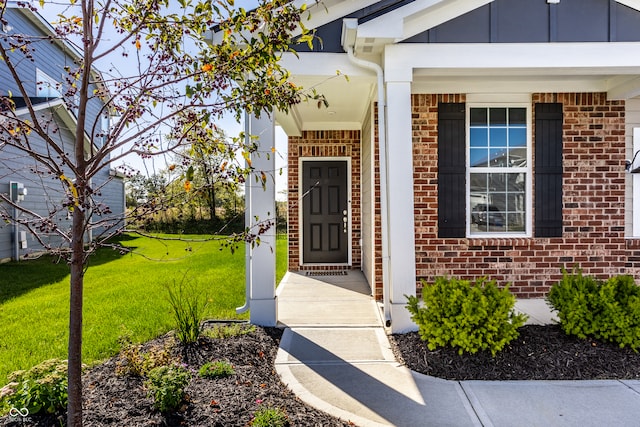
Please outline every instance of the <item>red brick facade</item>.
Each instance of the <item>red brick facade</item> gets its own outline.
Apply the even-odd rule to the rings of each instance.
[[[555,238],[438,238],[437,102],[466,102],[465,95],[412,95],[416,273],[418,280],[432,281],[434,277],[444,275],[472,279],[483,276],[496,280],[502,285],[510,283],[512,291],[521,297],[541,297],[561,276],[561,267],[579,266],[587,274],[604,278],[619,274],[635,274],[640,264],[640,244],[625,238],[624,208],[625,198],[625,101],[608,101],[604,93],[561,93],[557,94],[533,94],[532,103],[563,103],[563,236]],[[298,169],[300,157],[350,157],[352,162],[353,268],[360,267],[360,131],[305,131],[301,137],[289,137],[289,269],[300,270],[298,207]],[[379,171],[375,161],[375,263],[375,298],[382,299],[379,199]],[[377,146],[374,152],[377,160]]]
[[[625,101],[607,101],[605,93],[563,94],[534,94],[532,102],[555,102],[563,104],[564,121],[563,128],[563,236],[558,238],[483,238],[441,239],[437,238],[437,191],[437,102],[465,102],[464,95],[413,95],[413,116],[416,250],[417,278],[431,281],[435,276],[445,275],[471,279],[482,276],[495,279],[501,284],[511,283],[511,290],[522,297],[539,297],[546,293],[551,285],[561,277],[560,267],[571,269],[574,265],[580,266],[586,274],[603,277],[630,272],[624,235],[625,155]]]
[[[303,157],[312,158],[347,157],[351,159],[351,171],[352,249],[352,268],[359,269],[361,265],[361,249],[360,245],[361,231],[361,213],[360,178],[361,172],[360,139],[360,131],[304,131],[301,137],[288,137],[288,229],[289,247],[288,268],[292,271],[321,269],[325,270],[330,269],[326,266],[300,266],[301,251],[299,247],[300,236],[299,211],[299,201],[301,194],[299,188],[299,159]],[[335,267],[341,269],[344,267]]]

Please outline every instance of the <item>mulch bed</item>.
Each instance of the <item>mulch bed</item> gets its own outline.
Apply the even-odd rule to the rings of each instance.
[[[192,371],[197,371],[203,363],[214,360],[226,360],[234,366],[235,374],[226,378],[204,379],[195,374],[187,388],[188,400],[175,414],[164,416],[153,408],[151,399],[147,397],[142,378],[129,375],[117,376],[115,372],[117,358],[113,358],[89,370],[83,378],[84,388],[84,426],[135,426],[139,427],[156,426],[249,426],[254,412],[265,406],[284,409],[292,426],[348,426],[352,425],[313,408],[300,401],[280,380],[274,369],[275,358],[283,331],[279,329],[256,327],[253,333],[222,339],[201,338],[200,343],[186,348],[179,345],[175,351]],[[25,426],[59,426],[59,420],[54,416],[45,417],[30,416]],[[145,344],[145,348],[155,345],[162,345],[170,336],[165,336]],[[21,426],[20,421],[0,418],[0,425]]]
[[[615,344],[589,339],[583,340],[564,334],[558,325],[526,325],[519,329],[520,335],[494,357],[488,352],[479,352],[475,354],[458,354],[458,350],[451,348],[440,348],[430,351],[417,332],[391,336],[392,346],[397,358],[414,371],[440,378],[455,380],[577,380],[600,379],[640,379],[640,354],[628,348],[622,349]]]
[[[194,372],[207,361],[225,360],[233,364],[236,373],[229,377],[212,380],[202,379],[195,375],[186,390],[188,397],[187,402],[175,414],[164,416],[153,408],[151,399],[147,397],[142,378],[129,375],[119,376],[115,374],[117,358],[113,358],[89,370],[84,377],[84,426],[249,426],[254,412],[264,406],[285,409],[291,426],[353,426],[304,404],[282,383],[274,369],[274,362],[282,333],[281,329],[256,327],[254,332],[225,339],[202,338],[198,345],[188,347],[176,346],[175,352]],[[582,340],[565,335],[557,325],[538,326],[528,325],[520,328],[520,336],[494,357],[488,352],[459,355],[456,349],[444,348],[430,351],[416,333],[390,336],[395,356],[412,370],[436,377],[454,380],[546,380],[595,379],[640,379],[640,354],[628,349],[621,349],[615,345],[592,340]],[[25,426],[59,426],[63,418],[30,416]],[[20,420],[0,417],[0,426],[22,426]],[[145,344],[145,348],[161,345],[171,338],[167,335]]]

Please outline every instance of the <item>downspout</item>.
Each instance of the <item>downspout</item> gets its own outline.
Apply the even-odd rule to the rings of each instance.
[[[249,310],[250,306],[250,302],[252,278],[251,244],[248,241],[245,245],[245,302],[243,306],[236,308],[236,313],[239,314],[243,313]],[[250,226],[251,220],[251,180],[247,179],[245,181],[245,226]],[[246,145],[250,144],[250,133],[249,114],[245,111],[244,136]]]
[[[378,131],[380,162],[380,193],[381,215],[383,295],[383,310],[385,321],[387,327],[391,326],[390,305],[390,270],[389,242],[388,229],[387,168],[386,102],[384,86],[384,72],[382,68],[379,64],[358,58],[354,56],[355,35],[357,32],[357,19],[350,18],[343,20],[343,47],[346,51],[349,60],[356,66],[374,71],[377,77],[378,105]],[[349,31],[349,35],[345,34]]]
[[[20,236],[18,218],[19,212],[18,208],[14,206],[13,209],[13,219],[14,217],[13,231],[14,237],[13,235],[14,251],[14,259],[16,262],[20,261],[20,247],[19,234]]]

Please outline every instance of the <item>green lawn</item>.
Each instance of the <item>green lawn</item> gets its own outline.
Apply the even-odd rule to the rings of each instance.
[[[208,297],[207,318],[226,319],[248,318],[248,313],[237,315],[234,309],[244,303],[245,291],[244,246],[233,254],[217,242],[188,242],[173,240],[159,240],[132,236],[123,244],[135,248],[133,253],[124,255],[109,249],[102,249],[92,257],[85,277],[84,312],[83,361],[89,364],[113,355],[118,351],[118,338],[126,331],[130,332],[134,341],[142,342],[166,332],[173,327],[165,286],[184,280]],[[66,358],[67,345],[69,276],[66,264],[55,264],[49,256],[40,259],[14,263],[0,264],[0,387],[6,383],[6,375],[15,370],[28,368],[46,359],[56,357]],[[286,237],[277,240],[277,282],[286,270]],[[201,236],[186,236],[197,240]]]

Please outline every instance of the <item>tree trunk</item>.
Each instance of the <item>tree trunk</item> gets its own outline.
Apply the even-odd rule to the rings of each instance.
[[[86,211],[89,207],[89,201],[86,152],[85,147],[87,116],[86,112],[89,96],[90,77],[92,72],[93,34],[92,18],[93,14],[93,2],[82,0],[83,17],[82,22],[84,32],[83,49],[82,77],[80,85],[74,151],[75,169],[74,167],[75,183],[69,185],[75,185],[75,191],[70,191],[74,198],[71,249],[70,284],[69,340],[68,347],[68,384],[67,427],[82,427],[82,341],[84,268],[86,255],[84,237],[87,229],[86,218]]]
[[[70,301],[68,355],[68,388],[67,427],[82,427],[82,385],[81,381],[82,371],[82,338],[84,259],[85,255],[84,246],[84,228],[85,216],[83,210],[76,206],[73,213],[73,224],[71,248],[72,252],[70,271]]]
[[[73,239],[71,243],[71,274],[69,308],[69,384],[68,393],[69,399],[67,409],[67,427],[73,427],[82,426],[82,297],[84,282],[84,212],[80,208],[76,207],[73,212]]]

